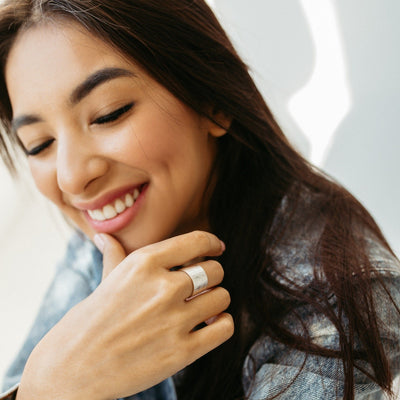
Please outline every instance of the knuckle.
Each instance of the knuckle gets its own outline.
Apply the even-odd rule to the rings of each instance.
[[[188,347],[184,341],[179,337],[172,337],[166,342],[164,342],[161,353],[164,357],[159,361],[163,364],[169,367],[173,367],[181,364],[185,365],[187,364],[186,360],[189,358],[190,354]],[[177,343],[181,344],[177,347]]]
[[[192,358],[194,353],[196,349],[199,345],[198,341],[195,341],[191,343],[186,343],[186,345],[182,347],[182,353],[183,357],[187,360]]]
[[[133,253],[132,254],[133,259],[135,264],[139,266],[144,266],[144,267],[157,265],[159,262],[159,255],[155,252],[147,248],[142,248]]]
[[[192,362],[197,359],[203,355],[207,352],[209,346],[205,338],[195,335],[196,336],[191,336],[190,341],[188,341],[186,346],[185,347],[185,358],[191,362]]]
[[[222,281],[224,276],[224,270],[222,266],[218,261],[214,260],[208,260],[207,262],[209,266],[209,268],[214,270],[220,280]]]
[[[205,249],[206,249],[210,248],[212,244],[211,241],[211,234],[208,233],[204,231],[200,231],[198,230],[192,232],[192,239],[200,246]]]
[[[208,260],[207,259],[206,263],[209,264],[210,267],[214,269],[218,269],[216,270],[222,269],[222,265],[216,260],[212,259]]]
[[[231,315],[227,313],[223,314],[220,318],[221,324],[221,328],[223,331],[227,340],[229,338],[234,335],[234,323],[233,319]]]
[[[164,274],[158,278],[158,283],[159,293],[170,298],[175,298],[180,292],[180,288],[178,284],[170,278],[169,274],[165,273],[167,274]]]
[[[219,295],[224,306],[225,306],[224,310],[225,309],[230,305],[231,301],[231,297],[229,292],[225,288],[219,287],[218,286]]]

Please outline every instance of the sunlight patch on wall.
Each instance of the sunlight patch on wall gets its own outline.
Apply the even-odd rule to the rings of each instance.
[[[299,0],[302,6],[311,31],[315,47],[315,67],[309,82],[292,96],[288,105],[290,113],[311,143],[311,153],[309,157],[314,164],[321,166],[328,151],[336,129],[349,111],[351,107],[351,95],[347,78],[345,58],[339,27],[335,10],[332,0]]]

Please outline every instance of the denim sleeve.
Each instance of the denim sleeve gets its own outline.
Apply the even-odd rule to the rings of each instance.
[[[30,354],[36,345],[42,338],[65,314],[68,310],[91,294],[101,279],[101,268],[102,264],[101,255],[86,237],[81,234],[76,233],[70,241],[64,258],[57,268],[52,282],[43,300],[37,316],[21,349],[7,371],[3,381],[3,390],[7,390],[19,382],[26,362]]]
[[[244,388],[249,400],[259,400],[272,397],[281,400],[331,400],[343,397],[344,385],[344,375],[342,361],[332,358],[313,355],[306,356],[302,351],[292,349],[268,337],[262,337],[254,344],[245,362],[243,372],[243,380]],[[381,340],[388,358],[394,375],[398,375],[400,371],[400,317],[395,305],[389,301],[388,297],[378,281],[374,281],[373,286],[376,302],[376,307],[380,324]],[[297,310],[297,314],[300,318],[310,329],[311,336],[314,342],[326,348],[333,349],[339,349],[339,335],[332,323],[324,316],[314,312],[307,306]],[[354,369],[355,399],[383,399],[383,393],[380,387],[359,370]],[[388,271],[382,277],[383,281],[390,292],[395,304],[400,305],[400,274]],[[295,333],[301,332],[301,322],[296,318],[288,316],[287,323]],[[358,364],[373,374],[372,368],[364,361],[358,361]]]
[[[15,400],[16,398],[17,393],[19,384],[17,384],[15,385],[6,391],[0,394],[0,400]]]

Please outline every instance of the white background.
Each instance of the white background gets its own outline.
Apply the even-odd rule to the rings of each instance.
[[[312,161],[334,176],[355,194],[376,218],[396,252],[400,254],[399,200],[400,192],[397,178],[400,164],[397,154],[400,142],[398,119],[400,112],[400,72],[399,39],[400,2],[396,0],[210,0],[217,13],[252,72],[264,95],[288,136],[297,148]],[[62,221],[57,215],[24,179],[17,185],[0,166],[0,322],[0,376],[20,345],[37,309],[42,295],[52,276],[56,260],[61,258],[68,232]]]

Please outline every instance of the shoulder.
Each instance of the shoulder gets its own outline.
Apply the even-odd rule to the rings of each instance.
[[[316,271],[319,271],[319,250],[320,240],[326,226],[326,219],[327,195],[316,193],[309,189],[299,185],[292,191],[296,194],[291,193],[284,197],[276,214],[272,229],[276,229],[277,226],[285,226],[284,230],[280,234],[278,243],[269,250],[275,265],[273,273],[276,280],[287,286],[294,282],[298,286],[307,286],[314,280]],[[400,274],[400,262],[386,246],[369,230],[356,223],[353,227],[356,239],[364,243],[368,258],[374,270],[380,274],[394,277]],[[346,243],[337,243],[336,246],[344,246]]]
[[[338,302],[334,295],[329,295],[329,286],[320,286],[325,280],[318,263],[318,242],[325,228],[324,197],[306,190],[299,192],[293,208],[290,198],[284,199],[273,223],[285,225],[285,230],[281,232],[280,241],[269,250],[275,266],[271,273],[278,283],[290,289],[301,290],[311,295],[315,290],[328,290],[328,302],[317,307],[308,303],[299,304],[285,315],[282,325],[290,334],[306,337],[313,344],[329,350],[340,350],[340,334],[324,308],[328,307],[331,315],[339,315]],[[281,398],[329,398],[329,393],[335,398],[335,394],[340,393],[344,385],[344,372],[341,358],[326,357],[319,355],[308,354],[284,344],[266,335],[258,338],[249,351],[244,363],[243,372],[243,385],[246,394],[250,394],[250,399],[261,399],[281,393],[285,393]],[[372,268],[370,278],[376,315],[383,346],[395,373],[400,372],[400,264],[398,260],[372,232],[360,229],[360,240],[364,241],[368,258]],[[380,388],[357,369],[354,373],[356,392],[369,394],[380,392]],[[288,292],[283,294],[276,290],[273,294],[279,298],[287,296]],[[364,367],[367,371],[369,366],[365,363]],[[314,283],[318,276],[318,286]],[[298,393],[305,393],[303,397]]]
[[[242,372],[242,379],[244,391],[250,400],[259,400],[272,397],[280,394],[279,399],[336,399],[338,395],[344,391],[345,375],[342,359],[315,354],[307,354],[303,351],[284,344],[265,334],[258,338],[249,351],[245,359]],[[381,344],[388,358],[394,377],[400,373],[400,274],[391,270],[394,264],[373,280],[373,287]],[[298,307],[286,316],[283,324],[287,331],[294,335],[303,335],[308,338],[310,342],[324,349],[341,351],[340,333],[334,324],[326,315],[310,305],[304,305]],[[359,369],[354,369],[354,386],[356,395],[381,395],[383,391],[375,382],[371,381],[363,371],[370,371],[370,366],[365,360],[358,360]],[[332,297],[330,306],[333,313],[337,315],[339,311],[334,297]],[[360,349],[360,344],[356,338],[356,349]]]

